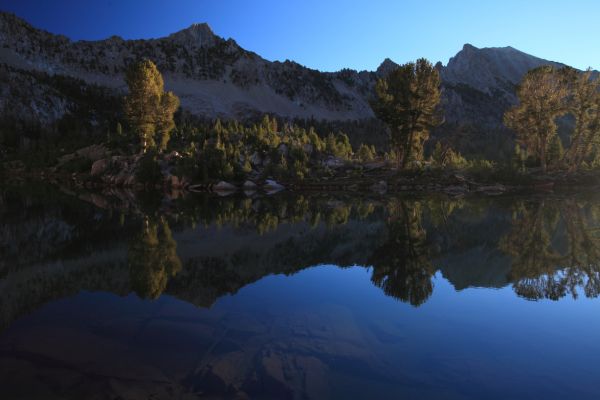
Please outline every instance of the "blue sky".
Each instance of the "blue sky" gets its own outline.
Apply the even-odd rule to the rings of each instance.
[[[600,70],[600,0],[508,0],[500,1],[482,0],[412,1],[394,0],[170,0],[101,0],[97,1],[69,0],[0,0],[0,9],[13,12],[38,27],[76,39],[100,39],[116,34],[125,38],[146,38],[163,36],[186,27],[195,22],[208,22],[217,35],[233,38],[243,47],[271,60],[291,59],[312,68],[330,71],[345,68],[374,70],[386,56],[400,63],[422,57],[445,63],[468,42],[478,47],[510,46],[540,57],[569,64],[582,69],[591,66]]]

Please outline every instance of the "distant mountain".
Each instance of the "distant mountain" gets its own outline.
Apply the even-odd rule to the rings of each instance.
[[[268,113],[287,118],[311,118],[333,121],[364,120],[374,118],[369,102],[375,81],[398,65],[387,58],[375,72],[347,70],[331,73],[320,72],[291,61],[271,62],[240,47],[234,40],[217,37],[207,24],[196,24],[163,38],[143,40],[125,40],[115,36],[100,41],[75,41],[37,29],[12,14],[0,12],[0,118],[27,119],[41,123],[54,122],[75,112],[99,121],[119,103],[110,97],[121,96],[126,90],[123,77],[126,66],[140,58],[152,59],[164,75],[166,86],[180,97],[183,109],[201,117],[244,118]],[[542,65],[564,65],[535,57],[509,47],[479,49],[468,44],[445,65],[437,64],[442,76],[444,94],[442,99],[446,123],[435,132],[436,136],[445,137],[466,152],[498,153],[498,148],[510,148],[510,140],[502,124],[502,114],[515,100],[515,87],[527,70]],[[95,107],[92,95],[101,97],[104,107]]]

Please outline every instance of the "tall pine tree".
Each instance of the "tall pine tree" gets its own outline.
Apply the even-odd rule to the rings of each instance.
[[[422,160],[424,143],[429,137],[429,131],[442,122],[438,108],[440,97],[440,74],[428,60],[421,58],[415,63],[407,63],[394,70],[385,78],[379,80],[376,85],[376,91],[377,99],[371,104],[375,113],[383,122],[387,124],[391,132],[391,141],[397,153],[397,159],[398,169],[405,169],[409,161]]]

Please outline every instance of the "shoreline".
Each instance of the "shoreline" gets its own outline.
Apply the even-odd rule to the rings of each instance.
[[[571,190],[588,191],[600,189],[600,176],[591,172],[568,174],[524,175],[531,182],[523,183],[499,180],[476,180],[472,177],[459,171],[448,172],[443,174],[423,172],[416,174],[397,174],[395,170],[384,170],[375,175],[365,175],[358,177],[347,176],[315,178],[303,180],[288,180],[260,179],[240,181],[216,181],[205,183],[197,183],[173,176],[165,177],[162,184],[151,185],[133,184],[118,184],[104,181],[87,173],[59,173],[43,169],[26,172],[18,170],[4,170],[4,179],[0,179],[0,183],[11,185],[46,183],[73,189],[98,190],[119,189],[135,191],[154,191],[190,193],[211,193],[226,195],[238,192],[273,194],[280,192],[315,193],[393,194],[400,193],[420,193],[445,194],[454,197],[470,195],[478,195],[495,196],[507,194],[528,194],[560,192]]]

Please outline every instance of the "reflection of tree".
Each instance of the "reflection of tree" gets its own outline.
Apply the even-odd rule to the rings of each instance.
[[[173,238],[167,221],[163,218],[156,220],[146,217],[144,221],[144,225],[140,233],[132,242],[129,248],[128,260],[132,287],[137,294],[144,298],[156,298],[160,296],[166,287],[169,278],[175,276],[181,269],[181,263],[176,251],[177,244]]]
[[[434,269],[430,261],[426,238],[426,232],[422,225],[422,213],[420,204],[416,203],[410,204],[400,202],[390,205],[390,219],[388,225],[388,238],[386,242],[374,251],[369,263],[373,265],[372,282],[382,288],[386,294],[416,306],[423,304],[429,297],[433,290],[433,284],[431,278],[434,273]]]
[[[289,196],[281,195],[281,196],[249,198],[241,199],[234,197],[225,198],[195,197],[188,203],[183,200],[179,205],[185,207],[185,212],[180,212],[178,221],[194,226],[199,223],[207,225],[242,227],[252,228],[262,235],[276,230],[278,226],[285,223],[292,224],[305,222],[314,227],[323,224],[330,228],[345,224],[352,219],[367,219],[375,212],[376,208],[373,202],[354,199],[334,200],[326,196],[320,197]]]
[[[537,203],[529,207],[522,205],[516,211],[513,220],[513,228],[500,242],[500,249],[512,257],[511,275],[516,293],[528,299],[558,299],[570,294],[577,298],[577,288],[582,287],[587,297],[597,297],[600,293],[600,239],[594,226],[598,219],[585,214],[586,209],[573,201],[565,201],[557,204]]]

